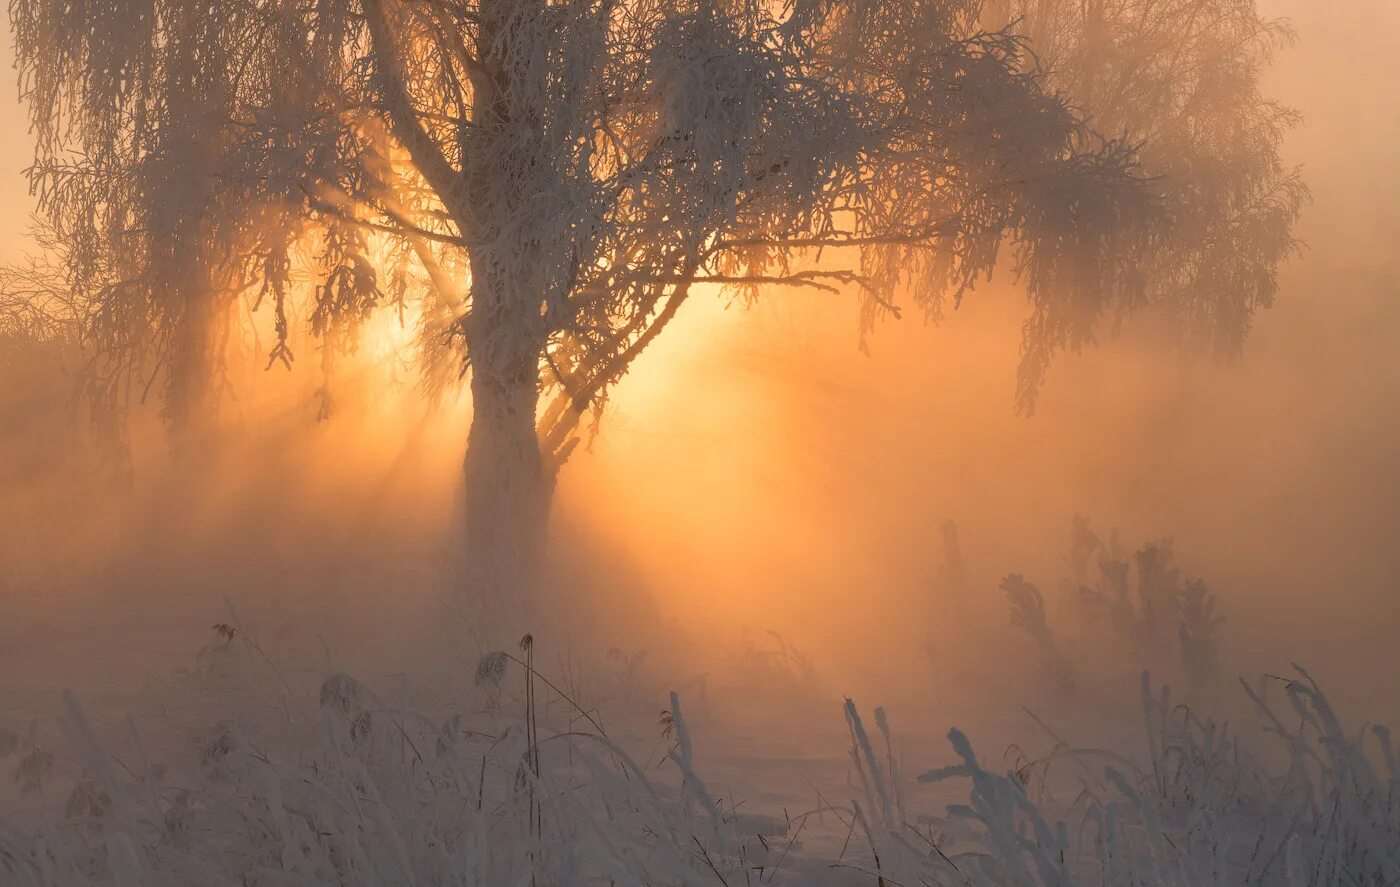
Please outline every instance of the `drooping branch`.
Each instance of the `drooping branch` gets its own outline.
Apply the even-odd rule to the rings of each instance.
[[[462,233],[469,237],[476,229],[471,208],[462,197],[461,173],[450,164],[437,143],[424,127],[410,95],[401,59],[403,51],[387,18],[385,3],[393,0],[364,0],[363,6],[373,42],[375,64],[383,89],[385,110],[392,124],[394,134],[409,152],[416,167],[436,193]]]
[[[393,223],[387,224],[355,215],[351,207],[356,203],[350,196],[328,186],[323,186],[322,190],[325,195],[337,199],[330,199],[312,194],[309,189],[303,188],[311,208],[346,224],[409,240],[431,241],[460,248],[465,242],[459,237],[439,233],[416,225],[386,203],[377,208]]]

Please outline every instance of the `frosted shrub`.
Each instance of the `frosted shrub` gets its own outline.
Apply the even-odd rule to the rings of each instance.
[[[1075,684],[1072,667],[1061,651],[1048,623],[1043,595],[1036,586],[1028,582],[1019,574],[1012,574],[1003,580],[1000,587],[1006,595],[1010,607],[1012,624],[1027,634],[1036,646],[1044,668],[1061,690],[1072,690]]]
[[[1123,648],[1139,667],[1159,668],[1178,663],[1191,692],[1200,692],[1217,683],[1221,670],[1221,627],[1224,622],[1215,596],[1201,580],[1185,578],[1178,567],[1170,540],[1146,543],[1130,559],[1120,555],[1115,533],[1106,544],[1093,532],[1085,518],[1076,515],[1072,527],[1070,557],[1073,579],[1062,584],[1067,594],[1079,601],[1086,641],[1106,625],[1118,647]],[[1002,581],[1014,624],[1028,635],[1035,644],[1042,664],[1063,688],[1071,688],[1074,665],[1065,651],[1064,632],[1057,633],[1050,624],[1042,592],[1017,573]],[[1101,645],[1085,644],[1086,649]],[[1096,561],[1096,574],[1090,565]]]
[[[1242,735],[1181,705],[1173,705],[1169,688],[1155,689],[1144,672],[1141,689],[1146,746],[1137,756],[1059,743],[1046,757],[997,773],[982,763],[965,734],[955,728],[948,735],[958,763],[924,772],[916,780],[925,785],[967,780],[969,803],[949,805],[942,816],[905,812],[911,796],[899,786],[892,752],[887,766],[880,766],[852,701],[845,706],[870,817],[858,801],[852,808],[870,845],[870,867],[885,884],[945,884],[1032,887],[1255,885],[1314,887],[1345,884],[1379,887],[1400,879],[1400,813],[1395,800],[1400,781],[1389,729],[1378,726],[1348,733],[1315,680],[1297,665],[1294,680],[1269,676],[1244,690],[1262,721],[1263,733]],[[1072,770],[1075,792],[1062,798],[1051,791],[1051,768]],[[1281,686],[1286,715],[1266,690]],[[883,802],[890,797],[902,798],[899,807]]]
[[[1217,613],[1215,597],[1200,580],[1187,581],[1178,597],[1179,637],[1181,654],[1184,671],[1189,686],[1198,689],[1212,682],[1220,670],[1219,632],[1225,618]]]
[[[766,630],[757,639],[747,631],[743,633],[735,653],[734,670],[746,676],[753,685],[776,689],[787,695],[810,695],[817,690],[818,679],[815,667],[808,656],[776,631]]]

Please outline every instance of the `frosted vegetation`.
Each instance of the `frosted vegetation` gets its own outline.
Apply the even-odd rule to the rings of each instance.
[[[0,809],[0,872],[14,885],[597,885],[972,885],[976,887],[1272,885],[1384,887],[1400,876],[1400,769],[1387,727],[1346,721],[1304,667],[1236,680],[1225,669],[1223,608],[1198,580],[1184,578],[1166,541],[1143,546],[1129,559],[1075,516],[1064,562],[1073,574],[1048,595],[1017,574],[995,586],[962,553],[956,524],[944,525],[943,593],[963,595],[960,630],[980,633],[1000,602],[1035,655],[997,659],[1039,703],[1019,743],[988,746],[957,727],[940,743],[911,744],[901,735],[899,710],[836,701],[803,653],[775,632],[741,638],[734,663],[744,683],[721,700],[703,677],[669,693],[645,651],[615,649],[583,660],[545,654],[530,635],[511,648],[458,657],[451,675],[389,675],[367,683],[330,666],[285,659],[230,609],[187,667],[147,690],[140,715],[92,714],[77,695],[64,693],[59,715],[0,725],[0,756],[9,777]],[[717,790],[704,762],[723,758],[697,736],[696,724],[725,723],[724,702],[769,710],[760,720],[778,736],[793,728],[786,704],[812,697],[845,734],[804,733],[803,749],[831,740],[823,784],[797,790],[804,804],[751,803],[751,797],[795,799],[790,785],[765,792],[771,768],[748,762],[739,789]],[[1094,720],[1127,701],[1135,712],[1131,741],[1095,741],[1113,732]],[[1143,667],[1128,701],[1094,683],[1130,674]],[[1187,685],[1176,692],[1153,673],[1179,675]]]
[[[843,712],[848,735],[846,795],[813,797],[807,810],[752,812],[744,797],[719,797],[708,787],[686,703],[675,692],[641,737],[613,738],[598,707],[535,667],[534,641],[484,655],[458,692],[468,708],[416,709],[404,687],[374,689],[341,672],[302,688],[237,625],[221,622],[177,689],[196,694],[207,722],[175,745],[133,718],[98,729],[71,693],[58,719],[0,729],[0,753],[12,778],[10,810],[0,822],[0,873],[13,885],[328,885],[671,884],[1202,885],[1388,885],[1400,876],[1396,796],[1400,778],[1388,729],[1343,722],[1316,681],[1303,668],[1246,682],[1235,690],[1250,715],[1238,726],[1219,722],[1142,673],[1137,747],[1114,750],[1076,745],[1042,724],[1034,757],[1021,746],[990,754],[954,728],[945,748],[902,745],[896,715],[847,700]],[[638,690],[636,661],[622,667],[615,688]]]
[[[1043,591],[1020,574],[1009,574],[1000,585],[1010,608],[1011,622],[1031,640],[1046,674],[1063,692],[1075,689],[1076,671],[1134,663],[1144,668],[1163,669],[1174,666],[1192,692],[1203,692],[1219,680],[1221,665],[1221,631],[1225,618],[1214,595],[1202,580],[1185,578],[1175,563],[1171,540],[1146,543],[1129,558],[1122,553],[1115,532],[1106,544],[1095,535],[1084,516],[1075,516],[1069,558],[1074,578],[1064,580],[1059,587],[1061,601],[1077,624],[1071,632],[1053,629]],[[1073,662],[1065,651],[1071,647],[1086,655],[1106,657],[1102,661]]]

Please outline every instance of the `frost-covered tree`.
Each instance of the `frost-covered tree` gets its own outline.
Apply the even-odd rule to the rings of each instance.
[[[215,380],[214,354],[232,293],[220,260],[234,215],[221,206],[218,167],[227,131],[230,59],[212,33],[218,24],[191,7],[163,10],[159,23],[153,10],[127,5],[106,10],[109,19],[51,16],[56,10],[17,4],[12,14],[23,65],[22,86],[31,109],[38,150],[31,174],[49,242],[60,258],[51,269],[58,285],[67,288],[99,362],[92,368],[98,399],[124,399],[134,386],[142,393],[159,383],[165,409],[173,425],[184,428],[206,409]]]
[[[248,208],[274,203],[299,221],[391,240],[425,269],[442,306],[457,305],[452,340],[470,373],[473,415],[465,463],[469,550],[498,580],[517,578],[542,541],[555,474],[614,385],[702,287],[724,287],[751,298],[774,286],[853,291],[863,300],[865,323],[898,311],[897,293],[935,317],[1009,253],[1030,295],[1024,390],[1032,391],[1054,349],[1086,343],[1103,313],[1139,306],[1162,290],[1147,272],[1172,237],[1159,183],[1144,175],[1130,142],[1100,136],[1046,79],[1019,33],[983,26],[980,0],[252,0],[210,7],[176,0],[14,1],[22,72],[47,86],[30,99],[98,118],[97,140],[124,144],[150,124],[127,109],[142,67],[188,33],[228,76],[227,181],[240,197],[211,209],[211,217],[256,232],[224,241],[263,285],[285,271],[285,251],[266,247],[268,226],[244,221]],[[369,270],[356,266],[346,298],[317,298],[329,316],[359,310],[378,291]]]
[[[982,21],[990,27],[1007,26],[1028,39],[1053,88],[1063,90],[1097,130],[1135,143],[1143,171],[1154,178],[1163,211],[1171,220],[1162,247],[1146,258],[1152,301],[1162,307],[1177,339],[1230,356],[1240,349],[1254,312],[1273,303],[1279,265],[1298,248],[1292,230],[1308,194],[1297,171],[1282,163],[1282,138],[1298,121],[1298,113],[1262,95],[1260,78],[1273,53],[1292,36],[1286,21],[1267,18],[1252,0],[988,0]],[[1023,378],[1022,396],[1029,396],[1049,353],[1037,353]]]
[[[87,376],[91,397],[115,410],[155,392],[178,442],[188,443],[217,409],[232,311],[239,295],[249,292],[274,313],[277,338],[267,361],[290,365],[287,307],[295,245],[309,245],[319,272],[311,317],[316,333],[327,334],[337,322],[362,316],[381,294],[359,230],[322,219],[309,243],[304,183],[337,164],[336,143],[344,127],[314,120],[321,81],[273,64],[278,57],[301,52],[332,73],[334,43],[298,46],[294,22],[258,5],[178,3],[61,4],[18,0],[11,6],[21,90],[29,108],[37,145],[29,180],[38,200],[41,245],[48,249],[49,286],[64,288],[93,359]],[[4,278],[21,278],[32,269],[7,269]]]

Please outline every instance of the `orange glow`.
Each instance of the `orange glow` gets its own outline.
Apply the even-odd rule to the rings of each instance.
[[[1266,6],[1295,17],[1303,45],[1283,55],[1269,90],[1302,107],[1310,123],[1291,144],[1289,162],[1304,162],[1318,197],[1301,233],[1313,250],[1287,270],[1280,306],[1260,316],[1243,363],[1229,368],[1186,363],[1144,335],[1057,363],[1033,420],[1012,413],[1022,300],[1004,278],[977,292],[940,328],[925,327],[915,313],[877,329],[869,358],[859,353],[854,298],[811,292],[772,292],[751,308],[727,305],[712,287],[697,288],[675,323],[615,386],[595,444],[576,451],[559,480],[560,534],[582,526],[606,541],[598,547],[628,562],[667,615],[697,631],[778,626],[808,648],[929,627],[902,624],[913,600],[926,614],[939,523],[959,519],[970,560],[988,570],[1013,567],[1058,575],[1061,527],[1076,510],[1120,526],[1130,540],[1170,534],[1199,559],[1191,569],[1210,576],[1289,575],[1309,571],[1332,583],[1337,562],[1367,582],[1391,568],[1383,556],[1399,516],[1383,481],[1393,474],[1396,374],[1392,371],[1396,225],[1392,161],[1400,120],[1394,113],[1397,56],[1380,39],[1400,27],[1396,5],[1377,1],[1337,10],[1305,0],[1279,0]],[[447,503],[458,488],[470,404],[463,389],[440,405],[424,402],[412,361],[422,308],[411,298],[402,314],[383,306],[363,325],[358,352],[335,361],[331,382],[338,412],[317,423],[314,394],[324,381],[317,343],[305,336],[305,306],[291,319],[298,359],[292,369],[265,369],[270,313],[240,311],[237,401],[227,410],[248,434],[211,485],[209,514],[307,495],[297,509],[307,526],[341,521],[348,500],[380,515],[404,515],[405,530],[345,529],[347,546],[371,550],[381,537],[446,536]],[[11,93],[0,105],[0,197],[11,210],[0,217],[0,254],[18,255],[29,199],[19,171],[30,159],[22,112]],[[167,453],[158,422],[149,417],[136,442],[154,461]],[[387,256],[378,237],[371,241],[388,280]]]

